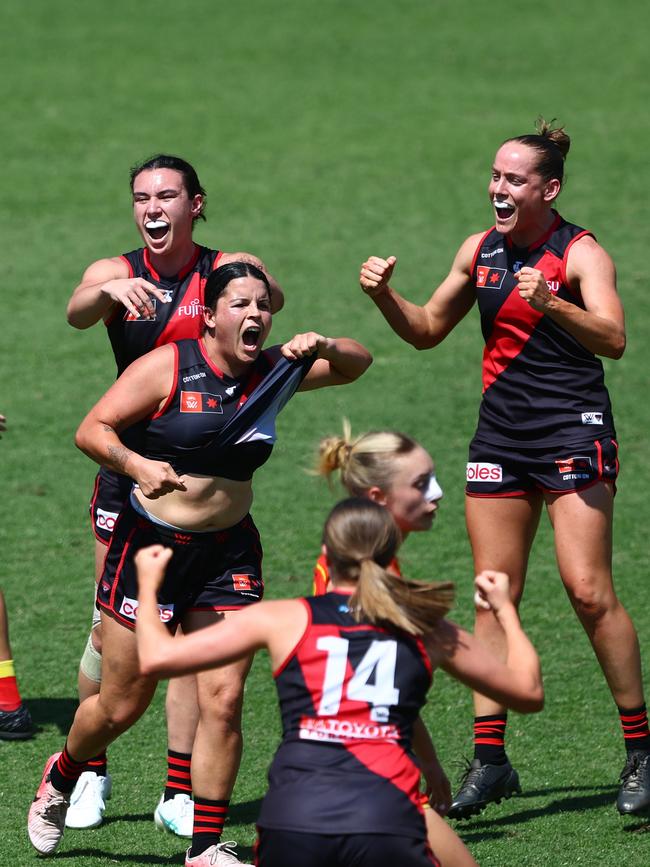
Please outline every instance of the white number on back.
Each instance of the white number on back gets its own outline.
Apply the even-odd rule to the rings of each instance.
[[[399,703],[399,690],[395,686],[395,673],[397,658],[397,642],[393,640],[373,640],[350,680],[347,689],[348,700],[368,702],[372,707],[370,718],[376,722],[388,722],[390,706]],[[330,716],[337,714],[341,702],[348,661],[349,640],[333,636],[322,636],[317,641],[317,649],[327,653],[321,700],[318,709],[319,716]]]

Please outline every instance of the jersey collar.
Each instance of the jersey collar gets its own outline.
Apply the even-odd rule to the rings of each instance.
[[[193,252],[189,260],[181,269],[176,277],[177,282],[181,282],[195,266],[200,254],[200,248],[198,245],[194,244]],[[144,260],[145,266],[155,280],[161,281],[161,278],[151,262],[149,249],[145,246],[144,251]],[[172,279],[170,278],[162,278],[165,279]]]
[[[551,225],[543,234],[543,235],[534,242],[526,247],[516,247],[516,249],[526,250],[530,252],[542,246],[557,229],[562,220],[561,216],[553,209],[554,219]],[[514,248],[515,246],[512,241],[512,239],[508,236],[506,240],[509,248]]]

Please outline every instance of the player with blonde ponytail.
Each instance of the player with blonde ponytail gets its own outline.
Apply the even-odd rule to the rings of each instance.
[[[544,701],[538,656],[522,629],[503,573],[486,571],[475,578],[481,604],[489,606],[503,628],[507,649],[506,661],[498,661],[474,637],[443,617],[450,603],[450,584],[401,582],[387,571],[402,537],[388,510],[367,499],[353,498],[335,505],[324,526],[323,541],[330,565],[330,592],[319,597],[261,602],[242,611],[236,621],[229,619],[191,634],[173,638],[159,619],[156,596],[172,552],[160,546],[140,550],[136,556],[139,579],[139,610],[136,631],[141,668],[147,676],[167,677],[227,664],[263,647],[268,650],[275,678],[283,724],[283,738],[269,772],[269,787],[258,821],[257,867],[349,867],[429,867],[441,864],[428,846],[418,788],[420,773],[411,753],[411,732],[437,666],[466,684],[524,713],[539,711]],[[385,585],[377,596],[366,591],[375,581]],[[415,614],[414,598],[428,600],[421,613]]]
[[[443,493],[437,481],[432,457],[415,439],[401,432],[389,430],[374,431],[353,437],[349,422],[344,419],[342,435],[327,436],[320,442],[316,472],[331,481],[338,474],[341,484],[352,495],[366,498],[386,507],[398,525],[403,539],[411,533],[430,529]],[[413,746],[425,781],[421,801],[424,809],[429,843],[444,867],[475,867],[476,863],[466,846],[443,818],[451,805],[451,788],[424,722],[418,716],[413,729]],[[394,612],[398,597],[405,600],[409,614],[396,621],[409,633],[420,627],[429,607],[440,617],[450,607],[453,597],[451,585],[441,585],[428,594],[425,586],[403,579],[398,559],[394,558],[387,567],[390,574],[367,581],[360,581],[356,596],[366,613],[373,612],[378,604],[388,605]],[[314,569],[313,591],[316,596],[328,591],[330,551],[327,556],[321,552]],[[408,616],[415,621],[408,624]]]

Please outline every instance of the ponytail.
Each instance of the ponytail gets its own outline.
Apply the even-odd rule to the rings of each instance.
[[[413,635],[420,635],[434,628],[439,620],[447,613],[453,603],[454,589],[452,582],[418,582],[406,580],[387,571],[387,567],[393,559],[401,541],[401,535],[389,512],[369,499],[351,498],[336,504],[326,521],[323,537],[327,552],[327,557],[333,576],[357,583],[357,587],[350,600],[350,608],[355,620],[388,625],[401,629]]]
[[[331,480],[332,475],[338,471],[343,485],[352,496],[363,496],[372,487],[376,486],[385,491],[390,488],[395,469],[395,458],[408,454],[420,446],[415,440],[404,434],[393,431],[377,431],[364,434],[353,439],[349,422],[345,419],[343,423],[343,435],[324,438],[320,443],[318,459],[315,472]]]

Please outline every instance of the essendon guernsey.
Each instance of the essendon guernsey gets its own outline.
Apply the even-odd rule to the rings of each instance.
[[[348,609],[348,594],[336,592],[303,600],[309,612],[309,624],[294,651],[275,676],[283,723],[283,739],[269,771],[269,790],[261,809],[258,825],[263,828],[303,832],[348,834],[381,833],[424,839],[427,835],[418,793],[420,774],[411,754],[411,730],[432,681],[429,660],[421,644],[405,634],[354,621]]]
[[[476,438],[491,444],[509,445],[514,442],[534,448],[591,441],[602,436],[615,437],[609,396],[604,384],[603,368],[599,359],[552,319],[534,308],[520,297],[514,275],[523,265],[542,271],[551,293],[584,309],[582,298],[567,285],[566,266],[568,253],[573,243],[589,233],[556,215],[547,234],[529,248],[515,248],[509,239],[493,228],[484,235],[476,252],[472,270],[485,342],[483,361],[483,395]]]
[[[159,275],[151,264],[148,248],[141,248],[122,255],[129,268],[130,276],[144,279],[161,288],[168,300],[164,303],[155,298],[151,299],[155,312],[153,320],[135,317],[120,304],[106,322],[109,337],[117,365],[119,375],[135,360],[155,348],[177,340],[198,337],[204,303],[204,286],[209,275],[217,266],[222,253],[195,244],[193,256],[177,276],[167,278]]]

